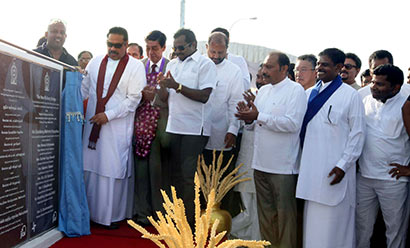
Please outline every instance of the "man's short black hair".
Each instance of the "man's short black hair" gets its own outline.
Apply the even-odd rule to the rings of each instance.
[[[315,55],[311,54],[304,54],[306,55],[302,55],[297,58],[297,60],[306,61],[310,62],[312,66],[312,69],[315,69],[317,63],[317,59]]]
[[[397,85],[402,85],[404,80],[404,75],[401,69],[398,67],[391,64],[382,64],[384,65],[379,65],[373,72],[374,75],[386,75],[386,79],[391,85],[393,87]]]
[[[295,67],[295,63],[290,63],[289,67],[288,68],[288,77],[293,81],[295,81],[295,75],[294,71]]]
[[[341,64],[343,65],[346,57],[344,52],[336,48],[328,48],[319,53],[319,56],[325,56],[329,57],[332,61],[334,65]]]
[[[361,77],[365,77],[370,76],[370,69],[366,69],[366,70],[362,72]]]
[[[138,45],[140,44],[134,43],[130,43],[129,42],[128,47],[135,46],[137,46],[139,50],[140,56],[144,55],[143,54],[143,50],[142,46]]]
[[[348,58],[353,60],[356,64],[356,68],[360,69],[362,64],[360,59],[356,54],[352,53],[346,53],[346,59],[348,59]]]
[[[122,35],[125,42],[128,41],[128,34],[127,30],[121,27],[114,27],[110,29],[107,35],[107,39],[110,34],[115,34]]]
[[[146,38],[145,39],[146,43],[148,41],[158,41],[159,45],[163,48],[165,46],[166,42],[167,39],[165,34],[160,31],[156,30],[155,30],[151,32],[150,32]]]
[[[385,50],[378,50],[374,52],[369,56],[369,66],[372,60],[378,60],[386,58],[388,59],[388,63],[391,64],[393,64],[393,57],[391,53],[389,51]]]
[[[189,44],[190,43],[197,43],[197,41],[194,32],[189,29],[181,28],[174,34],[173,38],[176,39],[181,36],[184,35],[185,37],[185,42]]]
[[[269,53],[269,56],[277,55],[278,57],[278,63],[281,69],[282,66],[288,66],[288,69],[290,65],[290,61],[288,56],[284,53],[275,51],[276,52],[273,52]]]
[[[227,29],[220,27],[218,27],[214,29],[210,32],[212,33],[216,32],[220,32],[224,33],[227,37],[229,41],[229,39],[230,35],[228,30]]]
[[[82,54],[87,53],[91,54],[90,55],[92,59],[93,57],[93,56],[91,52],[85,50],[85,51],[80,52],[78,56],[78,61],[82,55]]]

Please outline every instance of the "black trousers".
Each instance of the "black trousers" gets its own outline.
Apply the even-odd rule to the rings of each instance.
[[[194,227],[194,216],[195,212],[194,201],[194,177],[197,167],[198,156],[201,154],[210,137],[204,136],[170,134],[170,148],[171,152],[170,157],[171,175],[171,185],[175,186],[177,192],[177,196],[183,200],[185,207],[187,219],[191,227]]]

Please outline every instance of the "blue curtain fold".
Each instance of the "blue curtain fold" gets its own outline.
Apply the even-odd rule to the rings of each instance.
[[[59,216],[59,220],[58,229],[69,237],[76,237],[90,234],[90,221],[89,212],[85,189],[83,166],[82,137],[82,128],[84,120],[83,105],[81,94],[81,88],[82,74],[78,72],[74,72],[66,71],[66,83],[62,95],[61,125],[60,176]]]

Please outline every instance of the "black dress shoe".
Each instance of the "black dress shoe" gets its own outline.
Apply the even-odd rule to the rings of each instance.
[[[114,222],[112,223],[108,226],[103,226],[108,230],[112,230],[119,229],[120,225],[118,222]]]

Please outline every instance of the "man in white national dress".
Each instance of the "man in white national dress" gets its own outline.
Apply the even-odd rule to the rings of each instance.
[[[107,37],[108,54],[104,56],[98,56],[92,59],[86,68],[87,74],[82,83],[82,94],[84,99],[89,98],[84,129],[83,147],[85,178],[87,196],[90,212],[90,217],[92,221],[106,226],[110,229],[118,228],[117,222],[126,218],[128,200],[128,185],[132,175],[132,164],[129,160],[132,151],[131,146],[135,111],[141,98],[141,92],[146,84],[144,67],[142,63],[126,54],[128,42],[128,35],[126,29],[119,27],[114,27],[109,30]]]
[[[320,52],[316,70],[320,81],[313,87],[306,91],[308,99],[308,107],[303,122],[300,136],[301,140],[302,151],[299,174],[296,192],[296,197],[305,199],[304,222],[304,238],[303,247],[308,248],[350,248],[355,247],[355,221],[356,161],[361,153],[364,143],[365,129],[364,108],[358,92],[350,86],[343,83],[339,74],[345,62],[345,54],[337,48],[330,48]]]

